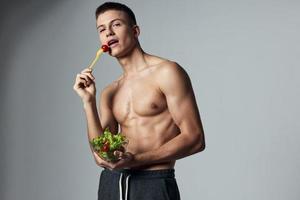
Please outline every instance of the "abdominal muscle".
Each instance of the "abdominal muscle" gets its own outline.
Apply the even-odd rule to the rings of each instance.
[[[131,152],[129,153],[136,154],[146,152],[156,149],[163,145],[173,138],[179,134],[179,129],[174,123],[167,109],[165,111],[156,116],[146,117],[139,117],[128,120],[121,126],[121,132],[125,135],[129,142],[126,147],[126,151]],[[175,160],[171,161],[145,165],[137,167],[131,168],[134,169],[153,170],[174,168],[175,164]]]

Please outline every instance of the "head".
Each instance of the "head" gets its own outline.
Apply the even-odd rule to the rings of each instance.
[[[125,55],[139,45],[138,38],[140,31],[137,25],[135,16],[131,9],[126,6],[126,5],[114,2],[106,2],[98,7],[95,12],[96,20],[97,32],[98,32],[101,44],[107,44],[111,48],[110,55],[117,57],[121,57]]]

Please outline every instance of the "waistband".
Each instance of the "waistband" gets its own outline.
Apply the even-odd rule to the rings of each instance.
[[[175,176],[175,169],[173,168],[167,169],[151,170],[147,170],[129,169],[125,169],[111,170],[104,168],[103,172],[120,176],[122,174],[126,176],[130,175],[131,177],[144,178],[174,178]]]

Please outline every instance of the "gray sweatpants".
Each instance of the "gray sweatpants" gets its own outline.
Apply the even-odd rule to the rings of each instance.
[[[104,169],[101,173],[99,182],[98,195],[98,200],[180,200],[180,195],[177,183],[175,177],[175,169],[151,170],[129,170],[131,169],[114,170]]]

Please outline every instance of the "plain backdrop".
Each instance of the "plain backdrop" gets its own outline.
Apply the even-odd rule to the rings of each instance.
[[[203,152],[178,160],[175,168],[177,181],[183,200],[298,200],[300,196],[299,188],[300,180],[300,153],[299,115],[300,89],[299,69],[300,41],[300,2],[295,0],[230,0],[226,1],[218,0],[180,1],[162,0],[144,1],[122,1],[134,11],[141,29],[140,42],[145,51],[177,62],[187,71],[192,82],[205,132],[206,148]],[[44,0],[10,1],[1,1],[0,24],[0,65],[1,69],[0,88],[1,146],[0,200],[9,200],[96,199],[99,179],[101,169],[95,163],[88,145],[85,117],[81,100],[72,88],[77,74],[91,63],[99,46],[99,41],[95,26],[94,10],[104,1],[55,0],[49,1]],[[114,58],[104,54],[95,67],[97,94],[108,84],[121,75],[122,69]]]

